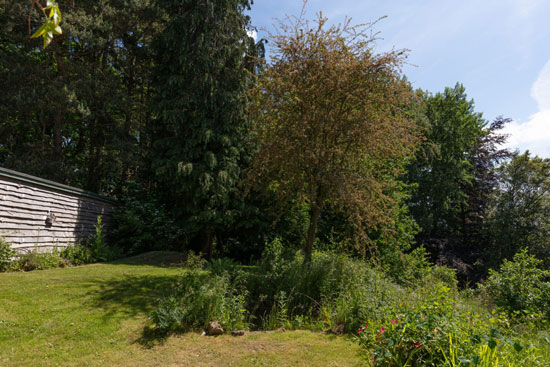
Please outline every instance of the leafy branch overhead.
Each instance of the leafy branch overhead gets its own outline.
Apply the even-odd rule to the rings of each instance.
[[[42,12],[46,19],[45,23],[36,30],[30,37],[33,38],[43,37],[43,45],[45,49],[53,39],[55,35],[59,35],[62,34],[62,30],[60,24],[62,17],[61,12],[58,5],[56,1],[47,0],[46,7],[44,7],[36,0],[33,2]]]

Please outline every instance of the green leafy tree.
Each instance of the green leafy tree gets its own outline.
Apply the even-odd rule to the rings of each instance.
[[[550,265],[550,159],[544,159],[537,157],[531,157],[528,151],[523,154],[515,153],[510,161],[500,167],[498,171],[500,182],[499,188],[494,194],[489,216],[492,243],[486,256],[489,265],[497,265],[504,259],[511,259],[514,254],[523,249],[528,248],[540,258],[545,260],[546,265]]]
[[[470,158],[475,144],[484,135],[483,130],[485,123],[480,113],[475,113],[473,100],[468,100],[463,86],[458,84],[453,88],[446,88],[444,92],[433,95],[425,95],[426,108],[425,112],[427,125],[424,129],[425,140],[408,170],[408,180],[417,187],[410,200],[410,209],[413,216],[422,229],[422,237],[440,237],[456,236],[459,230],[461,208],[466,205],[467,195],[464,188],[472,183],[474,172]]]
[[[480,114],[475,112],[473,100],[468,100],[465,90],[460,83],[453,88],[446,88],[444,92],[433,95],[424,94],[425,110],[420,112],[425,117],[418,119],[423,131],[424,140],[414,159],[409,166],[407,174],[407,182],[414,188],[408,205],[414,218],[421,228],[417,241],[428,248],[434,261],[455,267],[461,280],[479,280],[482,270],[474,267],[491,241],[487,218],[490,198],[499,185],[496,167],[511,154],[501,146],[506,140],[506,135],[499,133],[510,120],[500,117],[490,124]]]
[[[154,134],[155,142],[152,164],[160,190],[165,193],[165,198],[183,226],[189,240],[202,242],[201,250],[208,255],[212,254],[213,246],[234,221],[239,211],[238,186],[241,180],[242,168],[249,158],[248,127],[245,117],[247,102],[246,94],[251,84],[254,64],[247,55],[255,53],[254,40],[248,35],[249,17],[243,14],[250,5],[248,0],[199,1],[195,0],[165,0],[160,3],[172,17],[155,44],[157,66],[154,75],[154,98],[153,105],[157,118]]]
[[[274,50],[271,61],[253,92],[254,104],[251,114],[256,123],[254,130],[260,145],[250,172],[251,182],[287,202],[294,200],[307,203],[309,210],[309,225],[303,247],[305,263],[310,262],[319,219],[328,204],[345,212],[354,228],[356,246],[364,253],[367,244],[373,245],[367,234],[367,230],[383,227],[392,220],[392,210],[394,202],[389,194],[398,183],[396,179],[404,159],[411,152],[415,142],[414,126],[406,117],[405,108],[411,97],[412,92],[400,77],[399,68],[405,57],[403,51],[375,54],[370,26],[351,26],[349,21],[337,26],[327,26],[327,19],[319,15],[314,25],[301,18],[288,18],[270,38]]]
[[[0,97],[0,165],[106,194],[120,194],[123,185],[145,167],[144,160],[150,146],[148,109],[152,60],[150,49],[151,40],[169,16],[163,13],[148,0],[63,1],[59,3],[63,16],[63,34],[53,37],[47,48],[41,48],[38,40],[29,37],[28,29],[39,29],[44,23],[43,15],[36,7],[32,8],[25,2],[0,0],[0,6],[4,12],[0,20],[0,77],[6,81],[4,92]]]

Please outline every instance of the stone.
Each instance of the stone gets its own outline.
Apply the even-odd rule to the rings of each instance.
[[[213,336],[221,335],[224,333],[224,329],[222,327],[219,323],[220,322],[213,321],[215,322],[209,322],[209,323],[205,331],[206,333],[206,335]]]
[[[339,324],[334,326],[333,326],[330,331],[334,334],[336,335],[340,335],[344,334],[344,326],[343,324]]]
[[[245,332],[244,330],[233,330],[232,332],[231,330],[231,335],[234,336],[242,336],[246,333]]]

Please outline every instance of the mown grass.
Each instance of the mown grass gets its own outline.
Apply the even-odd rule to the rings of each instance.
[[[0,273],[0,367],[19,366],[274,366],[358,366],[364,363],[360,347],[344,338],[303,331],[247,334],[243,337],[222,336],[217,338],[203,337],[193,333],[172,336],[164,340],[151,338],[150,323],[147,317],[156,305],[156,299],[169,292],[174,276],[182,271],[175,265],[181,261],[181,255],[174,253],[156,252],[108,264],[97,264],[78,267],[19,273]]]

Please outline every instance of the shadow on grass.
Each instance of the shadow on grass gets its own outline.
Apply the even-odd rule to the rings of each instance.
[[[158,299],[171,293],[176,276],[161,275],[128,275],[121,279],[114,279],[97,281],[95,289],[87,294],[87,303],[96,308],[105,310],[104,318],[128,318],[143,315],[147,316],[153,311],[157,304]]]
[[[153,251],[127,258],[120,259],[109,263],[115,265],[130,265],[134,266],[139,265],[155,266],[160,267],[180,267],[186,256],[184,253],[167,251]]]
[[[95,284],[95,289],[87,294],[88,304],[97,309],[102,309],[104,313],[103,317],[105,320],[110,319],[127,319],[135,317],[148,317],[156,307],[159,298],[170,294],[177,276],[135,275],[127,275],[125,278],[99,281]],[[133,342],[141,345],[146,348],[150,349],[157,345],[163,344],[169,335],[147,325],[143,328],[142,335]]]
[[[136,343],[147,349],[151,349],[158,345],[162,345],[167,340],[169,336],[173,335],[174,333],[166,332],[146,325],[143,329],[141,337],[135,340],[134,343]]]

